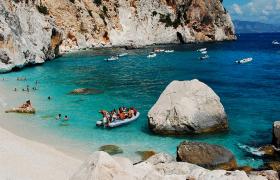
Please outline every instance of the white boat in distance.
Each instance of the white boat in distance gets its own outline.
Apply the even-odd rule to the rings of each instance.
[[[280,43],[276,40],[275,40],[271,42],[273,43],[271,44],[276,45],[280,45]]]
[[[128,55],[128,53],[122,53],[117,56],[119,57],[123,57]]]
[[[113,56],[111,57],[104,60],[106,61],[115,61],[119,59],[117,56]]]
[[[201,54],[207,54],[209,52],[205,51],[201,51]]]
[[[164,52],[166,50],[162,49],[155,49],[154,52]]]
[[[114,128],[112,127],[116,127],[127,124],[136,120],[137,120],[140,115],[139,111],[138,113],[137,111],[136,115],[131,118],[129,118],[122,120],[118,119],[112,122],[108,123],[108,126],[106,127]],[[96,122],[96,126],[103,126],[103,124],[102,120],[100,120]]]
[[[201,57],[200,56],[200,60],[205,60],[209,58],[209,56],[207,55],[205,55]]]
[[[157,56],[157,54],[152,52],[153,53],[151,53],[146,57],[149,58],[153,58]]]
[[[247,58],[240,60],[236,61],[237,64],[244,64],[252,61],[254,59],[252,58]]]
[[[163,52],[168,53],[173,53],[175,51],[173,50],[166,50]]]
[[[207,51],[207,48],[202,48],[200,49],[196,50],[200,52]]]

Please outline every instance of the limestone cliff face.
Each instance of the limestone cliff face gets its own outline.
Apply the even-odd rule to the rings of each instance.
[[[8,71],[15,67],[21,67],[24,65],[32,63],[41,63],[47,60],[53,59],[59,52],[65,52],[77,49],[93,47],[130,46],[141,46],[155,44],[206,41],[213,41],[232,40],[236,38],[232,22],[230,17],[225,10],[219,0],[2,0],[0,3],[0,71]]]

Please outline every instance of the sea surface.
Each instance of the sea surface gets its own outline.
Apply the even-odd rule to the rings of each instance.
[[[39,66],[25,68],[20,71],[0,75],[6,81],[1,81],[0,85],[12,93],[13,100],[3,97],[0,103],[6,108],[18,105],[27,99],[31,99],[37,110],[36,115],[5,114],[1,112],[0,125],[22,136],[53,145],[59,149],[85,157],[95,151],[101,146],[107,144],[114,144],[120,146],[124,151],[123,155],[131,158],[136,161],[140,158],[135,151],[152,150],[159,152],[168,152],[176,157],[176,146],[183,140],[207,142],[221,145],[231,150],[235,155],[240,165],[249,165],[257,167],[263,164],[262,158],[248,153],[251,147],[257,147],[261,145],[271,143],[272,135],[272,123],[280,118],[280,46],[271,45],[273,40],[280,40],[280,34],[240,34],[237,41],[210,43],[161,46],[166,49],[174,49],[175,53],[159,53],[156,58],[148,59],[147,55],[154,47],[127,51],[123,49],[100,49],[83,51],[68,54]],[[229,131],[225,133],[195,136],[168,137],[156,135],[150,132],[147,123],[147,113],[156,101],[161,93],[172,80],[190,80],[198,79],[211,87],[220,97],[229,119]],[[101,109],[113,109],[120,106],[134,106],[140,111],[141,115],[137,121],[122,127],[111,129],[106,129],[95,126],[95,122],[101,118],[98,112]],[[76,88],[95,88],[102,91],[102,93],[91,95],[70,95],[69,92]],[[115,62],[107,62],[103,59],[126,51],[129,55]],[[209,60],[199,60],[200,54],[196,49],[208,47]],[[69,123],[62,123],[54,118],[60,113],[70,117]],[[23,92],[20,90],[28,85],[30,89],[35,85],[35,81],[39,82],[37,91]],[[236,64],[235,61],[252,56],[253,62],[246,64]],[[27,77],[27,81],[16,81],[16,77]],[[18,88],[18,92],[13,92],[14,87]],[[51,95],[51,100],[46,99]]]

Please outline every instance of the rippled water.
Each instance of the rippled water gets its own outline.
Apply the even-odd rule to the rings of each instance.
[[[17,94],[27,98],[31,98],[39,113],[33,116],[25,116],[10,114],[3,115],[4,119],[17,119],[10,122],[2,119],[1,124],[6,127],[19,126],[25,128],[17,128],[18,134],[27,134],[37,140],[50,143],[59,148],[87,155],[103,144],[117,144],[124,150],[124,155],[137,159],[136,150],[149,150],[162,151],[176,154],[176,147],[182,140],[201,141],[222,145],[230,149],[237,157],[239,164],[257,166],[262,164],[262,160],[257,157],[250,156],[243,150],[239,148],[238,144],[243,144],[254,146],[271,142],[271,132],[272,122],[279,118],[280,92],[280,47],[272,46],[272,40],[280,38],[280,34],[248,34],[239,36],[239,40],[234,42],[164,46],[165,48],[174,49],[176,53],[163,53],[152,59],[145,58],[152,48],[127,51],[130,55],[122,58],[117,62],[105,62],[103,58],[125,51],[121,49],[101,49],[69,54],[40,66],[26,68],[21,71],[0,75],[8,80],[4,82],[11,89],[15,87],[21,88],[27,85],[34,85],[35,80],[39,80],[39,90],[35,92],[17,92]],[[210,86],[219,95],[229,117],[230,129],[228,133],[198,136],[172,137],[158,136],[149,132],[146,115],[166,86],[173,80],[190,80],[195,78],[201,80]],[[95,127],[95,121],[99,119],[98,109],[112,109],[121,105],[137,107],[141,113],[141,117],[135,122],[129,125],[109,130]],[[105,92],[101,94],[75,96],[67,94],[72,90],[79,87],[96,88]],[[199,61],[197,49],[207,46],[210,58],[205,61]],[[53,118],[59,113],[70,116],[69,125],[61,124]],[[238,65],[233,62],[246,57],[254,57],[254,62],[242,65]],[[28,76],[28,82],[19,82],[14,80],[20,76]],[[52,97],[51,101],[46,100],[48,96]],[[14,105],[12,101],[8,104]]]

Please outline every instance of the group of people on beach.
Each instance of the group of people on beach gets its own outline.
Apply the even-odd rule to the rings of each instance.
[[[31,90],[35,90],[33,91],[38,90],[38,82],[36,79],[35,84],[35,86],[31,88],[33,89]],[[28,84],[26,87],[26,89],[24,88],[21,90],[24,91],[30,92],[30,88]],[[24,78],[19,78],[18,76],[17,80],[20,81],[25,81],[28,79]],[[17,91],[17,88],[14,88],[14,91]]]
[[[25,77],[17,77],[17,81],[27,81],[27,78]]]
[[[102,114],[103,118],[103,122],[104,124],[114,122],[116,120],[122,120],[136,116],[137,112],[137,110],[133,107],[128,108],[124,107],[119,107],[119,109],[117,110],[115,109],[109,112],[105,110],[100,110],[99,112]]]

